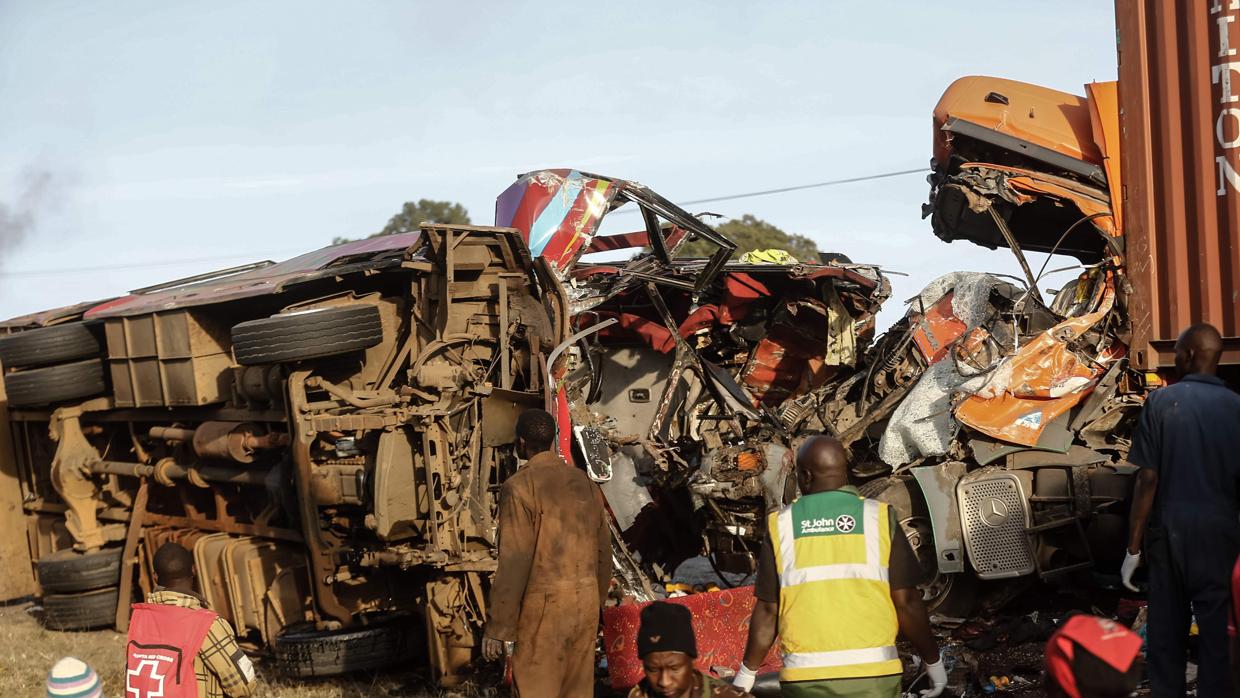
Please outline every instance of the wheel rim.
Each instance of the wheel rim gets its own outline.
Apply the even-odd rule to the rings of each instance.
[[[901,520],[900,524],[906,535],[910,544],[924,571],[929,577],[929,582],[918,587],[922,592],[922,598],[928,609],[934,609],[951,593],[955,575],[941,573],[938,568],[934,545],[932,524],[927,518],[914,516]]]

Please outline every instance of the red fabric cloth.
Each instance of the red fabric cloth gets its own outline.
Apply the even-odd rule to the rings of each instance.
[[[1088,615],[1080,615],[1072,618],[1051,636],[1046,646],[1045,659],[1047,671],[1069,698],[1080,698],[1073,668],[1076,645],[1081,647],[1121,673],[1127,672],[1139,655],[1142,644],[1141,638],[1126,627],[1111,620]]]
[[[745,317],[750,305],[757,299],[772,295],[768,288],[748,274],[734,273],[725,275],[722,304],[716,305],[705,305],[698,308],[681,323],[678,329],[681,337],[687,337],[701,329],[717,324],[729,325]]]
[[[618,323],[599,332],[600,338],[619,340],[634,338],[639,338],[649,346],[662,353],[669,353],[675,348],[675,339],[671,331],[663,324],[632,313],[620,313],[600,312],[595,315],[599,320],[611,317],[618,319]]]
[[[167,605],[139,603],[134,605],[129,629],[126,649],[127,663],[125,695],[135,698],[198,698],[198,689],[194,666],[195,659],[216,616],[214,612],[204,609],[193,609]]]
[[[755,601],[752,586],[666,599],[668,602],[686,606],[691,611],[698,653],[694,666],[700,671],[715,676],[714,667],[721,667],[735,670],[741,664],[748,635],[748,625]],[[648,603],[608,607],[603,610],[604,644],[612,688],[626,689],[638,683],[644,676],[642,665],[636,654],[636,643],[641,611]],[[759,669],[760,673],[779,671],[778,640]]]
[[[712,304],[700,306],[684,319],[677,329],[680,336],[686,338],[703,328],[720,324],[729,325],[744,317],[749,307],[756,299],[770,295],[770,291],[762,284],[747,274],[730,274],[725,277],[723,304],[719,305]],[[632,313],[622,312],[599,311],[588,315],[594,320],[617,318],[619,323],[599,332],[599,339],[622,340],[639,339],[660,353],[669,353],[675,349],[675,336],[661,321]],[[674,317],[678,312],[673,308]]]

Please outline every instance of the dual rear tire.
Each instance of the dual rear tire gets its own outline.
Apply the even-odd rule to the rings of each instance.
[[[104,361],[99,356],[102,350],[99,340],[88,326],[82,323],[67,323],[0,336],[0,363],[9,372],[3,377],[8,403],[14,407],[38,407],[102,394],[106,389]]]
[[[40,585],[44,592],[42,622],[48,629],[62,631],[90,630],[114,625],[119,598],[119,584],[122,564],[120,548],[110,548],[83,554],[68,548],[40,558],[36,566]]]

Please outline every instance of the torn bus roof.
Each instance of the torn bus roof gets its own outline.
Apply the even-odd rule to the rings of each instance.
[[[263,262],[248,266],[244,271],[228,270],[192,277],[133,292],[129,295],[94,306],[84,314],[86,319],[125,316],[248,298],[278,292],[290,285],[381,266],[400,265],[402,253],[419,245],[421,232],[412,232],[371,238],[326,247],[294,257],[279,263]]]
[[[642,214],[649,253],[640,255],[625,266],[626,275],[647,281],[701,290],[714,279],[735,248],[734,244],[686,211],[639,183],[570,169],[547,169],[524,174],[497,198],[495,225],[520,230],[532,253],[546,258],[563,278],[582,256],[591,250],[603,218],[607,213],[629,202],[636,204]],[[706,264],[688,280],[666,274],[680,244],[696,239],[704,240],[716,247]],[[626,238],[616,249],[628,247],[634,239]]]
[[[603,217],[612,207],[624,183],[568,169],[539,170],[523,175],[497,198],[495,220],[497,226],[517,228],[521,231],[532,254],[544,256],[557,270],[564,270],[572,265],[592,240]]]

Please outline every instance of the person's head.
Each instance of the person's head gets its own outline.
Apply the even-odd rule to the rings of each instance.
[[[646,679],[651,689],[659,695],[671,698],[680,698],[689,694],[697,685],[697,672],[693,665],[697,653],[691,613],[685,606],[666,602],[655,602],[641,610],[637,641],[637,655],[642,662]]]
[[[1140,637],[1121,624],[1099,617],[1083,614],[1070,617],[1049,639],[1045,651],[1045,666],[1048,695],[1069,698],[1119,698],[1135,691],[1140,680],[1141,668],[1140,653],[1142,642]]]
[[[73,657],[64,657],[56,662],[48,673],[45,684],[47,698],[100,698],[102,694],[101,682],[94,669],[81,660]]]
[[[840,489],[848,484],[848,462],[847,455],[841,443],[833,437],[823,435],[809,437],[798,449],[796,460],[797,477],[801,492],[807,494],[831,490]]]
[[[1216,373],[1223,344],[1219,331],[1208,323],[1198,323],[1189,327],[1182,332],[1175,345],[1175,364],[1177,372],[1180,376],[1196,373],[1200,373],[1212,375]]]
[[[192,590],[194,575],[194,561],[191,553],[178,543],[169,542],[162,545],[156,552],[153,558],[153,565],[157,584],[165,588],[183,590]]]
[[[541,409],[528,409],[520,414],[515,424],[515,436],[517,455],[524,459],[528,459],[535,455],[552,449],[556,439],[556,426],[555,421],[551,414]]]

